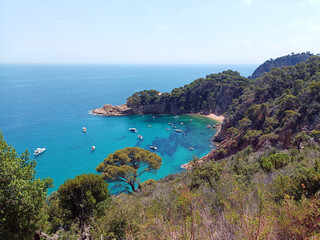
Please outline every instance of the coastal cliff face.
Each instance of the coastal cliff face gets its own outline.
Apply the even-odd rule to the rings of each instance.
[[[265,62],[257,68],[249,78],[250,79],[255,79],[261,76],[265,73],[267,73],[271,71],[271,69],[275,68],[279,68],[287,66],[293,66],[299,63],[304,62],[312,56],[315,56],[309,52],[305,53],[303,53],[293,54],[277,58],[278,59],[271,59]]]

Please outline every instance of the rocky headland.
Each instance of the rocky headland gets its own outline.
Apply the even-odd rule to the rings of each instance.
[[[127,104],[118,105],[114,106],[109,104],[107,104],[102,107],[91,110],[91,113],[94,115],[113,116],[117,116],[130,115],[134,114],[133,109],[129,108],[127,105]]]

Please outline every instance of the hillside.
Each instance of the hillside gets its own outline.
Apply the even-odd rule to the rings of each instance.
[[[319,143],[320,117],[320,57],[314,56],[305,62],[294,66],[273,69],[271,72],[258,79],[251,82],[250,87],[246,88],[243,95],[233,101],[233,103],[226,113],[226,118],[221,128],[219,135],[215,137],[215,141],[221,142],[218,149],[212,151],[207,157],[208,160],[213,159],[219,159],[232,154],[251,145],[255,151],[262,148],[272,146],[283,149],[288,148],[295,147],[299,149],[301,143],[297,139],[299,132],[304,132],[315,142]]]
[[[253,73],[249,78],[250,79],[255,79],[261,76],[265,73],[271,72],[270,71],[274,68],[279,68],[287,66],[292,66],[302,62],[304,62],[309,58],[314,55],[309,52],[305,53],[301,53],[295,54],[293,53],[290,55],[283,56],[275,59],[272,59],[268,60],[259,66]]]
[[[247,78],[243,77],[237,72],[230,70],[221,73],[208,75],[206,78],[201,78],[194,81],[193,82],[182,87],[173,89],[171,93],[160,93],[155,90],[146,90],[134,93],[131,97],[127,98],[127,106],[132,109],[134,113],[153,114],[163,113],[172,114],[195,113],[207,113],[211,112],[219,115],[227,111],[228,107],[232,104],[233,99],[237,98],[242,95],[244,88],[248,86],[250,82]]]

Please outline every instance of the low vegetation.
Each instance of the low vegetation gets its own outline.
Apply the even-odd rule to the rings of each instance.
[[[276,149],[269,149],[264,152],[256,153],[249,148],[231,157],[215,162],[200,164],[198,159],[193,159],[193,167],[191,171],[169,176],[159,181],[148,181],[139,192],[128,194],[124,193],[113,197],[106,207],[103,214],[97,215],[92,219],[90,232],[94,239],[252,239],[313,239],[320,238],[320,221],[320,183],[320,147],[312,147],[299,150],[292,149],[280,151]],[[67,230],[64,234],[71,234]]]

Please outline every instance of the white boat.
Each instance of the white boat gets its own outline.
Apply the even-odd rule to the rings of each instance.
[[[148,127],[152,127],[152,125],[147,125]]]
[[[135,128],[129,128],[129,131],[133,132],[137,132],[137,129]]]
[[[155,146],[150,146],[150,149],[157,150],[157,147]]]
[[[178,132],[182,133],[184,131],[180,129],[175,129],[176,132]]]
[[[143,138],[141,135],[138,135],[138,137],[141,141]]]
[[[169,131],[172,129],[170,128],[165,129],[168,131]]]
[[[172,126],[174,124],[171,122],[167,123]]]
[[[189,147],[189,150],[194,150],[194,148],[193,147]]]
[[[94,146],[92,146],[91,149],[91,151],[94,151],[96,147]]]
[[[82,132],[84,133],[88,132],[87,131],[86,127],[82,127]]]
[[[181,122],[180,124],[182,127],[183,123],[183,122]]]
[[[173,117],[176,119],[178,119],[180,117],[176,115],[176,116]]]
[[[34,155],[36,156],[42,153],[47,149],[45,148],[38,148],[34,151]]]

